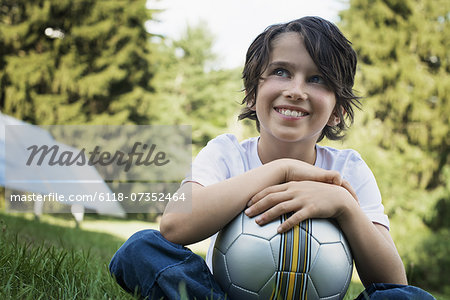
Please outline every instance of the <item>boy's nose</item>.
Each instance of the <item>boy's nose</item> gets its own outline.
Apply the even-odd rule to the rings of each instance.
[[[298,82],[293,82],[283,90],[283,95],[290,100],[306,100],[307,98],[307,94],[303,85],[303,84],[297,81]]]

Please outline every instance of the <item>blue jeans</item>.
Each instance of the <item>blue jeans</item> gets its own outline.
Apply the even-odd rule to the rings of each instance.
[[[185,247],[166,240],[157,230],[144,230],[136,233],[132,236],[120,247],[111,260],[109,267],[111,273],[122,288],[131,293],[136,293],[149,299],[179,299],[183,296],[189,299],[225,299],[226,295],[215,280],[204,260]],[[430,294],[416,287],[379,283],[370,285],[356,300],[407,299],[435,299]]]

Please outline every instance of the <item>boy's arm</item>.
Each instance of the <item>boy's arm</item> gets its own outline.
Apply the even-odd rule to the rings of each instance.
[[[302,181],[304,182],[291,182],[270,187],[252,197],[250,206],[246,211],[247,215],[252,216],[260,215],[256,218],[257,223],[262,225],[283,214],[293,212],[292,216],[285,221],[279,228],[279,232],[285,232],[301,221],[311,218],[334,218],[338,222],[346,237],[351,247],[356,266],[361,280],[365,286],[374,283],[386,283],[407,284],[404,267],[389,233],[385,227],[369,220],[351,194],[341,186],[327,184],[316,182]]]
[[[407,280],[404,266],[387,228],[382,225],[371,222],[358,206],[357,208],[354,203],[350,203],[350,208],[346,209],[338,221],[348,240],[351,246],[355,262],[359,276],[363,284],[367,286],[372,283],[384,283],[407,284]]]
[[[234,217],[245,208],[250,198],[265,188],[291,180],[310,180],[339,185],[343,182],[339,173],[335,171],[328,171],[297,160],[287,159],[280,159],[268,163],[242,174],[212,185],[204,187],[199,184],[192,182],[184,183],[176,193],[185,193],[189,207],[188,212],[175,212],[178,208],[176,202],[169,203],[161,219],[160,230],[163,236],[171,242],[186,245],[205,239],[218,231]]]

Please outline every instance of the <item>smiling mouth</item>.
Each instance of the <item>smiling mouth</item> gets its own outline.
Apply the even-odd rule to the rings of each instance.
[[[308,115],[308,113],[303,111],[299,111],[290,109],[280,108],[275,108],[276,111],[281,114],[288,117],[300,117]]]

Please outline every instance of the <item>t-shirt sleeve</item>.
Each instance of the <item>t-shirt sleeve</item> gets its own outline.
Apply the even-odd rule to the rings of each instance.
[[[239,149],[240,146],[235,136],[228,134],[224,134],[212,139],[198,154],[193,161],[190,172],[182,182],[181,184],[190,181],[196,182],[204,186],[207,186],[224,180],[234,176],[238,173],[243,172],[243,164]]]
[[[376,180],[371,170],[357,152],[355,152],[347,162],[344,174],[342,174],[343,178],[350,182],[358,197],[359,203],[361,208],[371,221],[382,225],[389,229],[389,220],[386,214],[385,214],[381,196]]]

